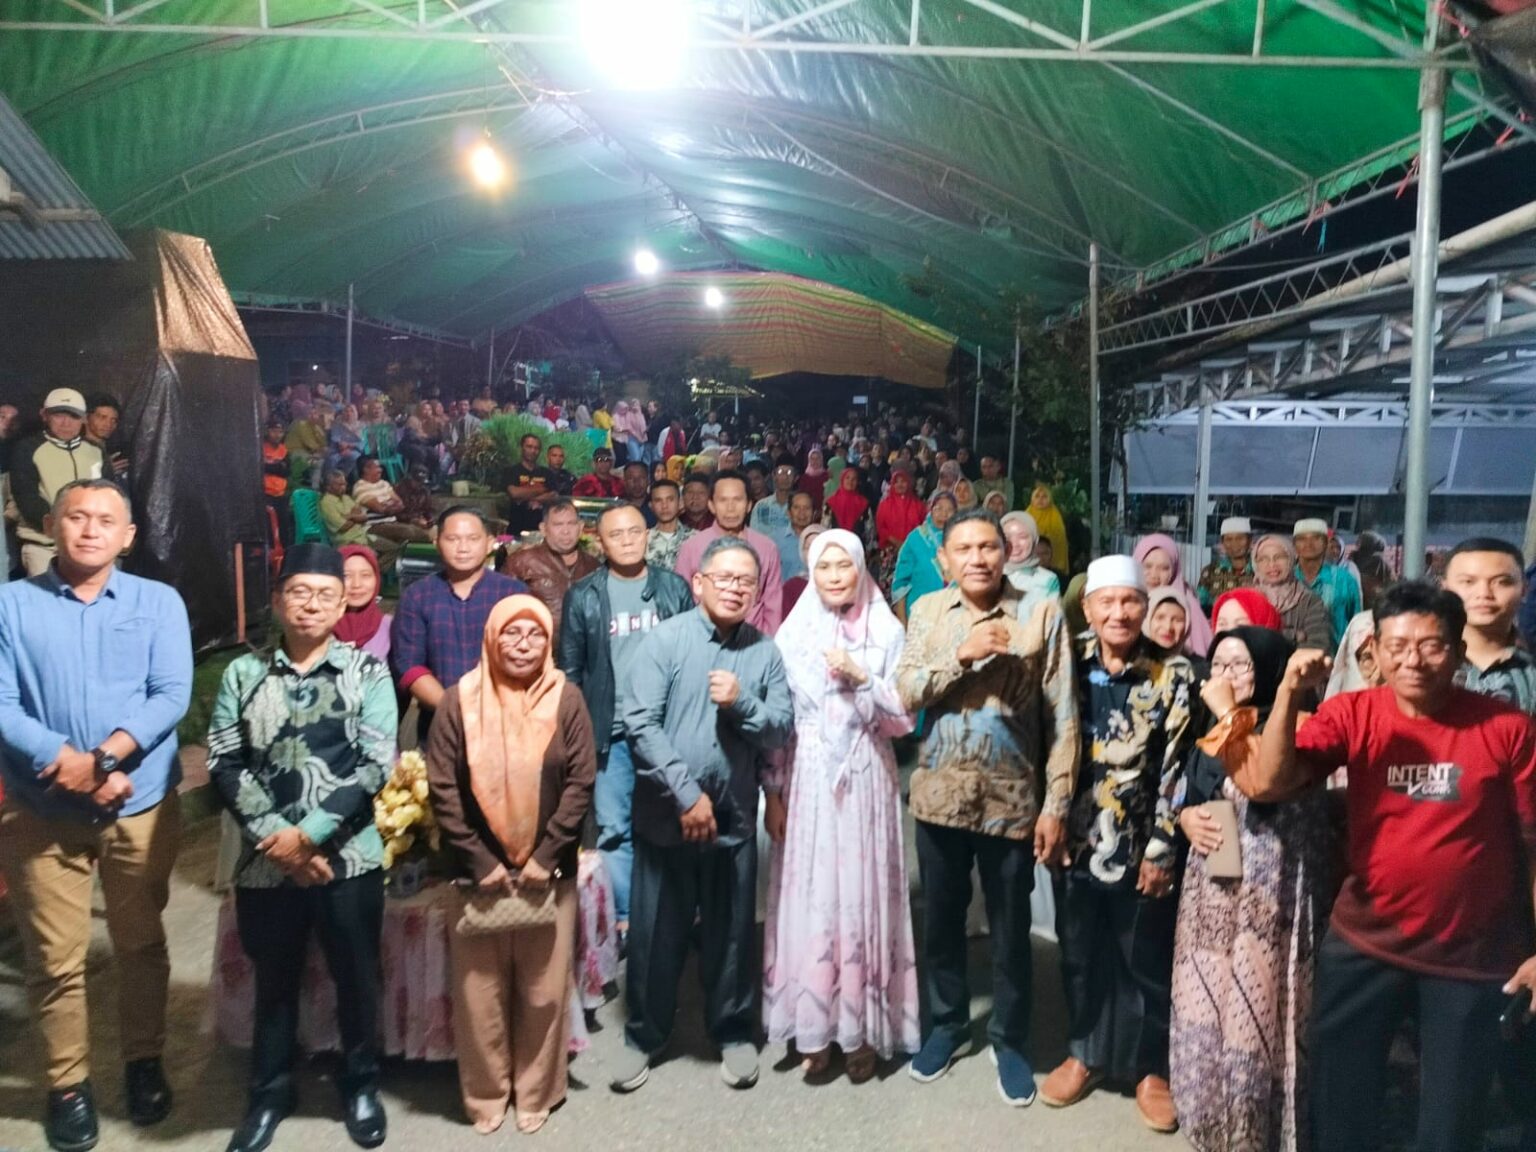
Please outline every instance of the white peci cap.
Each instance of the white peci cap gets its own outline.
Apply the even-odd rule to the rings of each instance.
[[[1252,531],[1250,518],[1242,516],[1226,517],[1221,523],[1219,535],[1223,536],[1236,534],[1251,535]]]
[[[1313,534],[1326,536],[1329,531],[1327,522],[1320,518],[1305,518],[1296,521],[1293,530],[1293,536],[1309,535]]]
[[[1144,594],[1146,590],[1140,566],[1133,557],[1124,555],[1111,555],[1092,561],[1088,567],[1083,594],[1085,598],[1104,588],[1117,587],[1131,588]]]

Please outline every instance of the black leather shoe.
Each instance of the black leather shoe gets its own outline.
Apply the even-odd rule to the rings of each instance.
[[[130,1061],[125,1068],[126,1096],[130,1119],[137,1126],[144,1127],[159,1123],[169,1115],[172,1105],[172,1091],[164,1075],[162,1063],[159,1057]]]
[[[345,1103],[345,1126],[352,1141],[360,1147],[372,1149],[384,1143],[387,1131],[387,1120],[385,1111],[376,1089],[366,1089],[350,1096]]]
[[[49,1091],[45,1126],[47,1141],[56,1152],[87,1152],[98,1144],[99,1136],[98,1120],[89,1082],[83,1081],[73,1087]]]
[[[231,1137],[226,1152],[262,1152],[271,1144],[278,1126],[289,1114],[290,1108],[281,1108],[268,1103],[259,1103],[251,1106],[242,1122]]]

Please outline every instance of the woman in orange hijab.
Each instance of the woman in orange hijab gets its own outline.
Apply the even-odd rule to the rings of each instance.
[[[458,873],[485,894],[521,889],[533,896],[554,885],[557,911],[555,924],[521,927],[494,935],[452,935],[454,1023],[462,1097],[467,1115],[479,1133],[495,1132],[515,1105],[517,1126],[524,1134],[537,1131],[566,1096],[570,990],[578,904],[576,887],[578,838],[592,799],[597,757],[590,718],[580,692],[553,666],[552,620],[543,603],[529,595],[505,597],[493,609],[485,627],[481,662],[446,692],[434,719],[426,752],[432,804]]]

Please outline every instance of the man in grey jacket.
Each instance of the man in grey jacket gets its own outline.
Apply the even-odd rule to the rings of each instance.
[[[759,557],[743,539],[726,536],[708,546],[691,583],[700,608],[662,623],[642,642],[621,701],[621,714],[636,766],[634,813],[635,849],[626,991],[629,1018],[624,1051],[613,1069],[612,1088],[630,1092],[646,1082],[650,1060],[668,1041],[675,1016],[678,983],[696,915],[700,941],[699,970],[705,989],[709,1032],[722,1051],[722,1076],[731,1087],[746,1088],[757,1082],[756,997],[760,974],[755,955],[755,911],[757,802],[765,750],[783,745],[792,729],[793,711],[783,664],[773,641],[745,622],[755,602],[759,576]]]
[[[694,608],[689,584],[673,572],[646,564],[648,533],[640,511],[625,503],[604,509],[595,527],[607,562],[594,573],[575,582],[565,594],[557,663],[569,682],[580,688],[591,716],[599,757],[594,803],[600,849],[613,887],[616,926],[622,951],[629,927],[633,840],[631,815],[635,770],[617,704],[645,635],[663,621]]]

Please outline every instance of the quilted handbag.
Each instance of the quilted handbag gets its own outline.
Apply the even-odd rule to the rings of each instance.
[[[518,888],[497,892],[481,892],[471,887],[460,887],[460,912],[454,928],[460,936],[484,936],[552,925],[556,922],[557,906],[555,884],[551,883],[541,891],[533,892]]]

